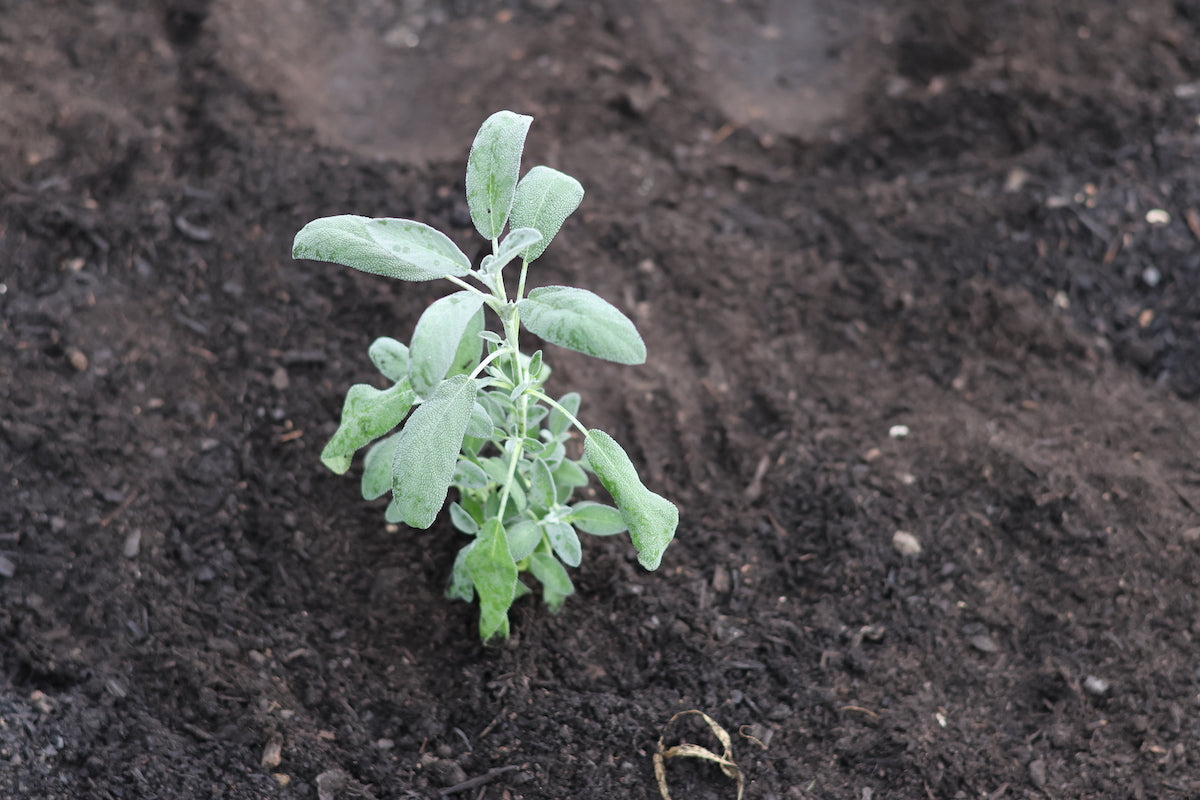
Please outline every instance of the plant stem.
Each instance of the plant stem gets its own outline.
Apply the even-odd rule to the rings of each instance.
[[[573,426],[577,428],[586,436],[589,430],[569,411],[559,403],[544,393],[533,389],[530,393],[535,399],[546,403],[564,415]]]

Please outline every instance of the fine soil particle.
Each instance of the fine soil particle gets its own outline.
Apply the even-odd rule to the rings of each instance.
[[[1190,0],[787,3],[307,0],[8,2],[0,20],[0,625],[0,796],[16,798],[442,798],[657,798],[652,756],[676,713],[699,709],[725,728],[751,798],[1197,797],[1200,469],[1200,169],[1194,160],[1200,104],[1200,4]],[[460,537],[443,518],[428,531],[388,528],[352,479],[324,472],[318,457],[350,384],[376,379],[365,352],[376,335],[407,339],[421,310],[447,287],[398,283],[289,257],[292,235],[311,218],[336,213],[412,217],[446,230],[471,254],[479,249],[462,196],[465,154],[478,123],[500,107],[533,114],[528,163],[548,163],[580,178],[588,197],[531,275],[531,285],[582,285],[633,317],[651,348],[645,367],[617,367],[551,347],[556,392],[580,391],[583,418],[625,444],[648,486],[681,506],[682,525],[658,572],[644,573],[624,537],[587,540],[576,593],[556,616],[530,598],[517,605],[508,644],[480,646],[474,607],[442,597]],[[675,798],[732,797],[735,783],[714,764],[677,757],[665,769]],[[687,741],[721,753],[710,729],[671,726],[666,747]]]

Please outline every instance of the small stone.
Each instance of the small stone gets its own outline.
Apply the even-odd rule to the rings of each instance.
[[[283,391],[289,388],[290,384],[290,378],[288,372],[284,367],[280,366],[274,370],[271,379],[272,386],[279,391]]]
[[[1098,697],[1108,692],[1110,688],[1110,684],[1105,680],[1096,676],[1090,675],[1085,678],[1083,686],[1088,693]]]
[[[393,749],[395,745],[394,739],[382,738],[377,740],[375,744],[376,748],[382,751],[387,751]]]
[[[131,559],[136,557],[140,553],[141,530],[134,530],[127,535],[124,541],[123,548],[123,553],[125,557]]]
[[[729,591],[731,584],[729,571],[723,567],[717,567],[714,571],[711,583],[713,591],[719,594],[723,594]]]
[[[87,356],[83,352],[77,348],[71,347],[66,351],[67,357],[70,364],[76,371],[82,372],[87,370],[89,364]]]
[[[349,780],[349,775],[344,771],[336,769],[323,772],[317,776],[316,781],[318,800],[336,800],[346,788]]]
[[[1043,788],[1047,782],[1047,770],[1046,763],[1040,758],[1029,763],[1028,768],[1032,783],[1039,789]]]
[[[922,551],[922,546],[919,540],[911,533],[906,531],[898,530],[893,534],[892,541],[892,545],[895,550],[902,555],[908,557],[917,557]]]
[[[968,640],[972,647],[981,652],[986,653],[996,653],[1000,648],[990,636],[980,634],[972,637]]]
[[[273,769],[279,766],[282,760],[282,750],[283,742],[282,737],[276,735],[271,738],[264,748],[260,761],[261,766],[265,769]]]
[[[1152,225],[1165,225],[1170,223],[1171,219],[1170,213],[1163,209],[1155,208],[1146,212],[1145,218],[1146,222]]]
[[[9,578],[13,577],[15,573],[15,565],[11,560],[0,554],[0,577]]]
[[[467,775],[461,766],[455,761],[443,758],[432,762],[428,768],[435,781],[443,787],[454,786],[467,781]]]
[[[894,425],[889,428],[888,434],[890,438],[897,439],[901,439],[906,438],[910,432],[909,426],[900,424],[902,425]]]

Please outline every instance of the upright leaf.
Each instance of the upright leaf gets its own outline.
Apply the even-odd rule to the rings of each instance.
[[[628,455],[612,437],[597,428],[588,431],[585,441],[585,455],[592,469],[615,501],[628,528],[642,566],[649,570],[657,569],[663,553],[673,538],[678,522],[678,509],[669,501],[648,489],[642,484]]]
[[[349,469],[354,453],[360,448],[389,431],[402,421],[416,399],[406,380],[385,390],[380,390],[366,384],[357,384],[351,387],[344,400],[340,424],[321,454],[321,460],[330,470],[338,474],[343,474]]]
[[[479,530],[474,545],[466,556],[464,566],[469,574],[480,602],[480,617],[479,628],[481,639],[488,640],[498,635],[506,638],[508,631],[508,620],[507,613],[516,595],[518,579],[518,570],[509,550],[507,537],[501,523],[495,519],[488,519]]]
[[[530,227],[515,227],[501,241],[493,260],[489,265],[488,269],[493,271],[502,268],[523,251],[527,250],[541,241],[542,235],[537,229]]]
[[[424,396],[465,360],[469,362],[472,354],[477,364],[482,345],[477,333],[482,327],[482,296],[474,292],[460,291],[437,300],[427,308],[418,321],[412,339],[410,354],[410,374],[413,387],[418,394]]]
[[[395,433],[374,443],[368,450],[365,456],[361,487],[362,495],[365,500],[375,500],[390,491],[392,486],[392,464],[400,433]]]
[[[533,117],[516,114],[510,111],[500,111],[489,117],[478,131],[469,154],[466,177],[466,189],[468,205],[473,223],[481,235],[490,240],[496,240],[504,228],[510,213],[518,180],[524,141]]]
[[[523,300],[518,303],[518,310],[522,321],[529,330],[547,341],[571,350],[622,364],[640,364],[645,361],[646,351],[644,343],[634,324],[619,310],[592,292],[574,287],[551,286],[535,289]]]
[[[558,558],[564,563],[572,567],[578,567],[581,562],[582,555],[581,544],[577,533],[571,525],[560,522],[550,522],[544,526],[546,536]]]
[[[462,277],[470,272],[471,260],[446,236],[430,226],[411,220],[386,218],[375,219],[354,215],[338,215],[315,220],[304,226],[294,238],[292,258],[332,262],[377,275],[411,281],[428,281],[452,275]]]
[[[574,592],[574,588],[569,576],[563,566],[553,555],[543,552],[538,552],[531,555],[529,563],[530,571],[543,586],[543,599],[554,613],[558,612],[567,596]]]
[[[402,520],[411,527],[425,529],[432,524],[445,501],[477,392],[476,382],[462,375],[446,379],[414,413],[400,433],[393,463],[393,494]]]
[[[511,223],[515,228],[526,227],[537,229],[541,234],[541,240],[525,249],[521,255],[526,262],[533,261],[542,254],[560,229],[566,218],[577,209],[584,195],[583,186],[575,179],[557,170],[544,166],[535,166],[522,178],[517,187],[511,215]]]
[[[400,342],[389,337],[380,337],[371,344],[368,351],[369,358],[379,371],[386,377],[393,381],[399,381],[409,374],[409,351],[407,346]]]

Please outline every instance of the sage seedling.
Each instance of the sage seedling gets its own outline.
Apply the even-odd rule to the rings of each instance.
[[[449,518],[453,527],[472,538],[456,556],[446,595],[480,605],[479,634],[485,640],[509,636],[509,611],[514,600],[532,591],[524,579],[536,580],[547,607],[556,612],[575,589],[565,567],[577,567],[583,558],[579,532],[603,537],[629,531],[641,565],[656,570],[678,524],[678,508],[643,485],[630,458],[612,436],[579,423],[580,396],[572,391],[553,400],[544,388],[551,371],[541,352],[522,353],[517,336],[522,327],[548,343],[620,364],[643,364],[647,350],[635,326],[623,313],[594,293],[575,287],[545,286],[526,292],[527,272],[582,201],[584,190],[577,180],[557,170],[537,165],[520,177],[524,141],[533,118],[503,110],[486,119],[476,136],[467,161],[466,194],[472,223],[492,247],[478,267],[444,233],[414,220],[339,215],[310,221],[295,237],[292,257],[330,262],[406,282],[445,279],[460,289],[432,303],[417,321],[409,346],[385,336],[370,344],[368,357],[390,385],[383,389],[360,383],[347,391],[339,426],[320,456],[334,473],[346,473],[356,452],[366,446],[361,486],[368,501],[391,493],[385,519],[423,529],[431,527],[450,495]],[[572,498],[589,481],[589,473],[596,476],[616,505]],[[505,269],[519,264],[515,295],[508,296]],[[581,455],[572,441],[575,428],[584,436]]]

